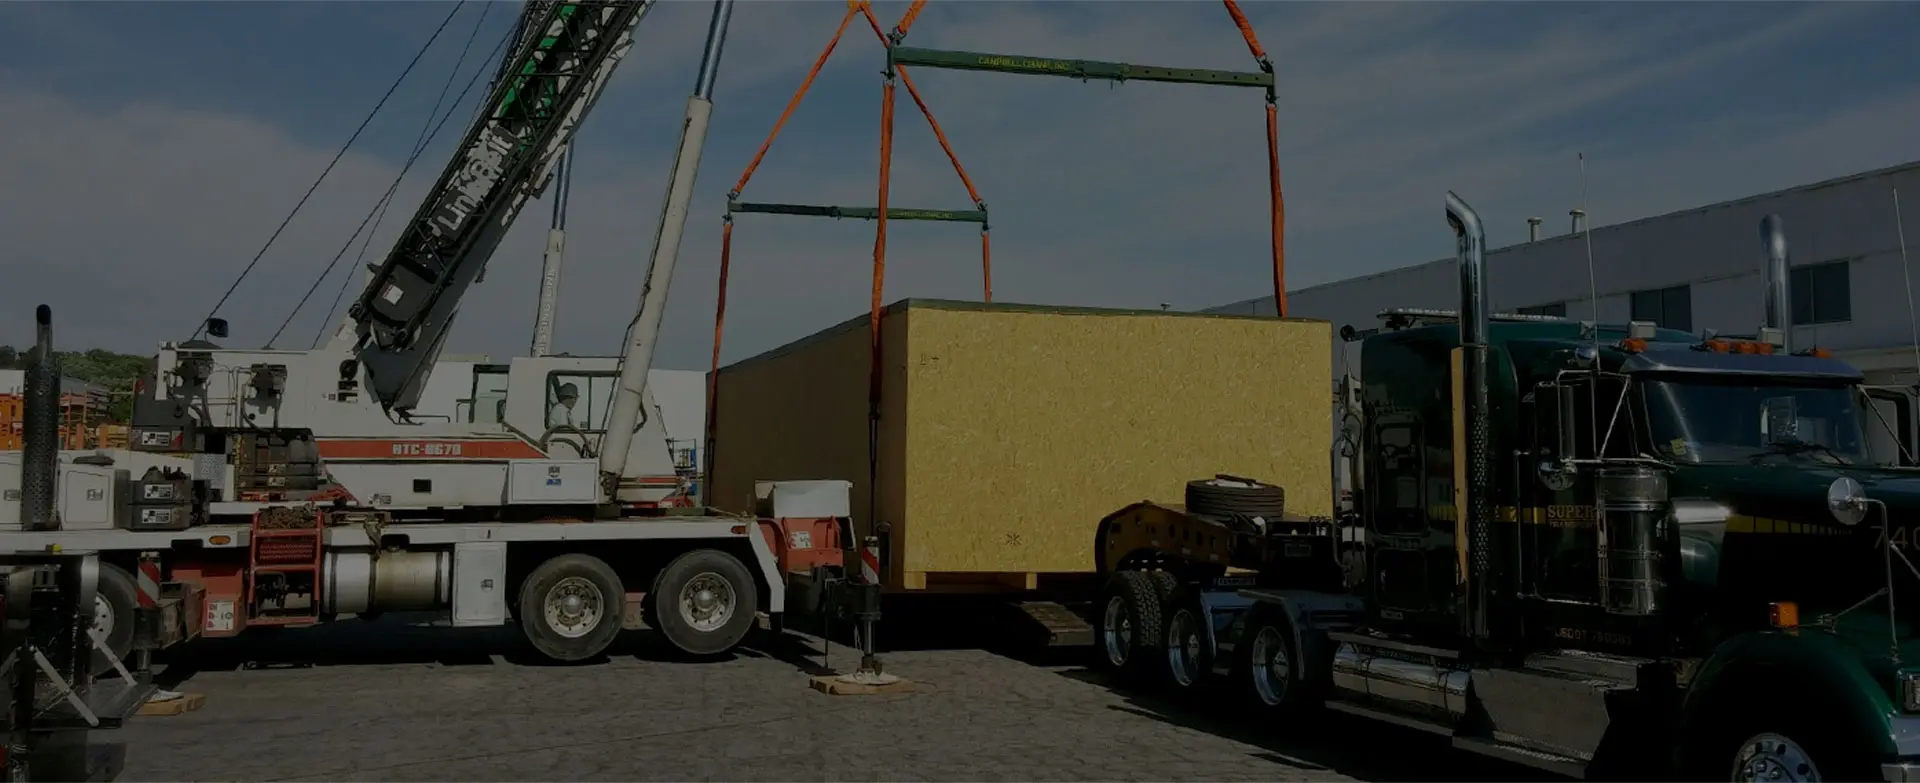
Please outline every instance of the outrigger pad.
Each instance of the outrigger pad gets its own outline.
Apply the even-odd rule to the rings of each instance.
[[[916,690],[912,682],[890,674],[878,674],[858,672],[852,674],[817,676],[810,678],[810,686],[815,690],[828,695],[881,695],[910,693]]]

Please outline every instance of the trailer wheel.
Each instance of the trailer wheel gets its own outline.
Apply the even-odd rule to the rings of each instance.
[[[1247,705],[1258,712],[1292,715],[1302,712],[1313,703],[1307,663],[1298,649],[1291,624],[1284,611],[1272,608],[1256,609],[1241,645],[1236,645],[1235,678],[1240,686]]]
[[[522,584],[518,600],[520,624],[528,639],[541,654],[560,662],[578,662],[600,654],[613,642],[620,629],[619,617],[625,591],[618,576],[607,564],[595,557],[575,553],[551,558],[534,569]]]
[[[690,656],[709,657],[724,654],[739,644],[751,629],[757,612],[757,585],[744,564],[730,554],[712,549],[702,549],[683,554],[671,562],[661,571],[649,596],[655,613],[654,624],[675,648]]]
[[[94,609],[94,626],[102,630],[114,656],[124,660],[131,651],[134,634],[134,620],[137,602],[137,588],[133,578],[127,571],[109,563],[100,563]],[[92,649],[92,670],[96,676],[112,670],[112,664],[108,657],[97,649]]]
[[[1196,692],[1205,682],[1213,666],[1213,650],[1208,638],[1206,625],[1210,620],[1196,590],[1180,590],[1170,600],[1171,611],[1166,622],[1165,655],[1170,682],[1177,691],[1184,693]]]
[[[1095,616],[1095,634],[1100,652],[1099,663],[1123,678],[1134,680],[1148,680],[1154,672],[1165,670],[1159,654],[1164,642],[1164,610],[1176,584],[1174,577],[1167,572],[1121,571],[1112,576],[1102,594],[1100,609]]]

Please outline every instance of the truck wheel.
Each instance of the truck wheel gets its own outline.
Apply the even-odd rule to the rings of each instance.
[[[1171,612],[1167,618],[1164,650],[1170,682],[1177,692],[1194,693],[1203,686],[1212,669],[1213,653],[1206,627],[1210,620],[1196,590],[1179,590],[1170,600]]]
[[[1283,610],[1271,608],[1257,608],[1242,643],[1236,646],[1235,676],[1248,706],[1259,712],[1293,715],[1303,711],[1314,701],[1310,691],[1307,667],[1297,647],[1290,621]]]
[[[1700,771],[1711,776],[1702,779],[1746,781],[1843,781],[1879,779],[1880,770],[1862,761],[1874,757],[1873,750],[1836,727],[1794,717],[1780,717],[1776,713],[1756,719],[1739,719],[1734,730],[1722,736],[1739,738],[1720,744],[1720,752],[1709,757],[1719,759],[1720,769]],[[1796,716],[1826,713],[1796,712]]]
[[[624,590],[617,574],[602,560],[583,554],[567,554],[551,558],[534,569],[522,584],[518,600],[520,624],[528,639],[541,654],[560,662],[578,662],[602,653],[618,635]]]
[[[757,611],[757,586],[746,566],[731,555],[714,549],[702,549],[683,554],[668,564],[660,573],[650,594],[655,613],[654,624],[675,648],[688,655],[699,657],[717,656],[730,651],[743,640],[752,627]]]
[[[1164,639],[1164,609],[1176,583],[1174,577],[1167,572],[1123,571],[1112,575],[1102,595],[1100,610],[1095,617],[1095,634],[1100,652],[1099,663],[1127,680],[1146,680],[1157,670],[1165,670],[1158,654]]]
[[[133,578],[127,571],[109,563],[100,563],[94,610],[94,625],[102,630],[114,655],[124,660],[131,651],[134,633],[134,620],[137,602],[137,588]],[[112,670],[112,665],[107,656],[96,649],[92,650],[92,670],[96,676]]]

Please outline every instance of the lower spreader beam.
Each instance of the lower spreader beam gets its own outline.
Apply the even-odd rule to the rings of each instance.
[[[729,212],[744,214],[763,214],[842,219],[877,220],[880,214],[879,208],[869,207],[728,201]],[[889,220],[905,220],[986,224],[988,219],[987,210],[947,210],[898,208],[888,207],[886,215]]]

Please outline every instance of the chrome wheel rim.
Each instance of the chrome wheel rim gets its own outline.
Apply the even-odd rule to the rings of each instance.
[[[1190,687],[1200,678],[1201,643],[1197,619],[1193,612],[1184,609],[1176,612],[1170,619],[1167,648],[1169,668],[1173,681],[1181,687]]]
[[[1786,736],[1774,733],[1762,733],[1749,739],[1742,745],[1733,765],[1732,780],[1739,781],[1817,782],[1821,780],[1820,774],[1806,750]]]
[[[688,581],[679,592],[678,606],[681,618],[691,628],[702,633],[711,633],[725,627],[733,616],[737,600],[733,586],[724,578],[714,572],[701,572]]]
[[[1115,595],[1108,600],[1103,615],[1104,620],[1102,629],[1103,645],[1108,661],[1116,667],[1122,666],[1127,662],[1132,636],[1132,631],[1124,600],[1121,596]]]
[[[581,638],[598,627],[604,614],[605,599],[599,587],[589,580],[581,577],[567,577],[558,581],[548,592],[544,606],[544,613],[547,625],[555,634],[565,638]]]
[[[1280,631],[1271,625],[1261,628],[1253,641],[1250,672],[1253,688],[1262,703],[1271,706],[1279,705],[1285,696],[1290,674],[1290,663]]]

